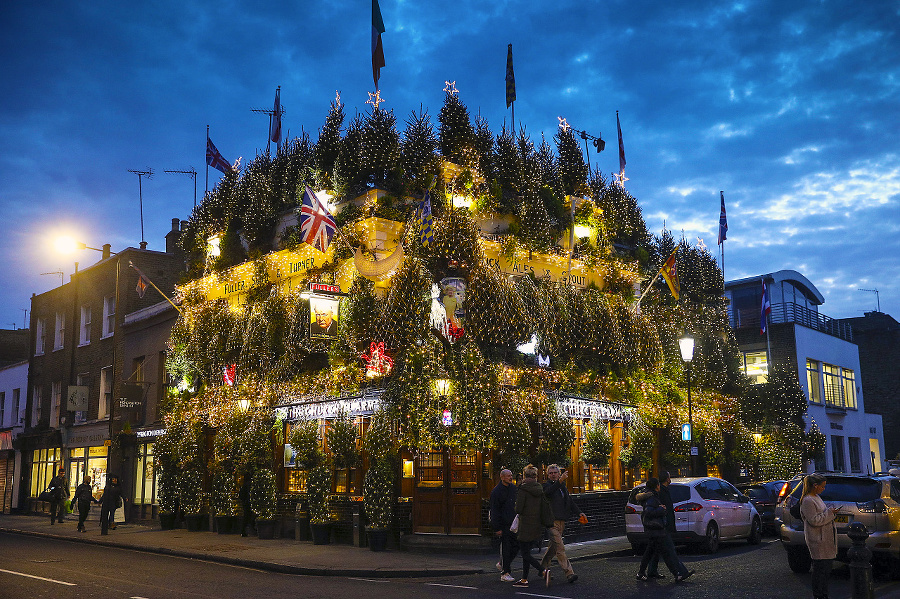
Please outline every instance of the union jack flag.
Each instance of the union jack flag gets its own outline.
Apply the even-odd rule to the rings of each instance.
[[[311,188],[307,185],[303,196],[300,214],[300,225],[302,240],[324,253],[327,249],[336,230],[337,226],[332,215],[324,208]]]
[[[218,150],[208,136],[207,141],[206,159],[208,165],[226,174],[234,170],[231,165],[222,155]]]

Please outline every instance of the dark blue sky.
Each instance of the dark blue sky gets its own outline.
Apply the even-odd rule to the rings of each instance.
[[[472,115],[482,112],[496,134],[509,116],[504,97],[506,46],[513,42],[517,88],[516,118],[536,140],[553,137],[560,115],[573,126],[607,139],[608,151],[589,158],[607,173],[617,169],[615,111],[620,110],[627,161],[628,188],[641,204],[648,227],[656,234],[665,225],[694,244],[700,237],[715,255],[720,190],[725,190],[730,230],[726,244],[726,278],[733,279],[788,268],[803,272],[826,296],[821,312],[834,317],[856,316],[875,308],[876,297],[857,288],[880,289],[881,308],[900,320],[900,126],[900,48],[897,3],[884,1],[608,2],[459,1],[450,3],[381,0],[387,66],[382,70],[381,93],[401,124],[421,105],[437,120],[445,81],[453,79]],[[205,130],[228,160],[252,158],[265,145],[268,121],[250,108],[271,108],[276,87],[281,85],[285,128],[293,136],[304,130],[315,140],[337,89],[349,114],[366,111],[367,92],[372,90],[370,51],[371,3],[367,0],[286,3],[169,1],[72,3],[53,0],[42,3],[7,3],[0,19],[0,208],[4,230],[0,238],[0,327],[21,326],[30,295],[58,285],[59,277],[39,273],[62,269],[67,281],[76,260],[88,266],[100,255],[87,249],[71,259],[54,255],[47,238],[65,230],[94,248],[110,242],[114,251],[140,242],[137,177],[127,170],[152,168],[158,174],[143,183],[145,230],[150,249],[161,249],[172,218],[188,218],[194,200],[190,177],[162,172],[197,168],[199,193],[204,193]],[[220,173],[210,170],[210,188]]]

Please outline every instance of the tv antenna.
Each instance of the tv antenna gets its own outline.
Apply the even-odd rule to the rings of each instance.
[[[277,87],[276,94],[276,98],[278,99],[277,108],[270,109],[258,108],[251,108],[251,112],[265,114],[269,115],[269,125],[267,143],[267,154],[270,150],[270,146],[272,134],[273,120],[276,116],[280,119],[286,112],[280,102],[280,86]],[[280,139],[278,142],[280,148]]]
[[[164,173],[171,173],[184,174],[189,176],[193,179],[194,185],[194,209],[197,205],[197,182],[196,178],[197,172],[191,165],[190,170],[165,170]]]
[[[858,291],[869,292],[875,293],[876,297],[877,309],[878,312],[881,312],[880,307],[880,301],[879,290],[877,289],[865,289],[859,288]]]
[[[138,175],[139,179],[139,200],[140,212],[141,234],[141,239],[142,249],[146,249],[146,244],[144,236],[143,211],[142,206],[142,177],[146,176],[149,180],[153,175],[153,169],[148,167],[145,171],[130,169],[127,171]]]
[[[63,286],[64,274],[62,270],[58,270],[56,271],[47,272],[43,273],[39,273],[42,275],[58,275],[60,278],[60,286]]]

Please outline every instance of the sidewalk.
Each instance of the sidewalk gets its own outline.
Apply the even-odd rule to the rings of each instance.
[[[290,539],[261,540],[257,538],[204,532],[189,532],[185,529],[167,530],[136,524],[121,524],[106,536],[100,536],[98,522],[87,522],[88,532],[80,533],[76,531],[77,520],[70,517],[64,523],[50,526],[48,516],[0,515],[0,532],[15,533],[206,560],[282,573],[329,576],[349,576],[375,578],[426,577],[487,573],[494,573],[498,555],[442,554],[438,555],[395,551],[373,552],[367,548],[360,548],[348,545],[315,545]],[[624,536],[567,545],[567,554],[571,560],[576,561],[630,553],[630,546]]]

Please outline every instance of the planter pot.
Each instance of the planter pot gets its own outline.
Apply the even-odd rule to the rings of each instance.
[[[225,515],[223,516],[215,516],[215,523],[217,534],[234,534],[237,523],[237,518],[234,516]]]
[[[256,524],[258,538],[263,539],[274,539],[275,536],[276,520],[267,520],[257,519]]]
[[[185,517],[186,527],[188,531],[193,532],[197,532],[202,530],[203,526],[203,520],[206,516],[203,514],[186,514]]]
[[[311,534],[314,545],[321,545],[330,544],[331,540],[331,523],[310,523]]]
[[[385,528],[375,528],[367,527],[368,543],[371,551],[384,551],[386,548],[389,530]]]
[[[160,526],[162,530],[170,530],[175,528],[176,524],[176,513],[160,512],[159,515],[160,522]]]

